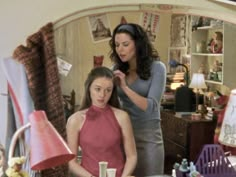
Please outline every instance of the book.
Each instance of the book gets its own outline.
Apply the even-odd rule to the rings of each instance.
[[[211,116],[207,115],[203,116],[206,118],[204,119],[211,120],[214,118]]]
[[[195,112],[175,112],[175,116],[178,117],[183,118],[181,117],[186,117],[190,116]]]

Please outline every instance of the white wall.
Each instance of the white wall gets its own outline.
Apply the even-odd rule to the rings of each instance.
[[[6,81],[3,77],[2,70],[0,70],[0,82],[1,80],[0,87],[0,111],[1,119],[0,130],[4,131],[3,133],[0,133],[0,143],[3,145],[6,141],[6,137],[4,133],[6,132],[5,129],[6,131],[7,125],[7,100],[8,98],[7,93],[8,95],[7,90],[7,85]]]

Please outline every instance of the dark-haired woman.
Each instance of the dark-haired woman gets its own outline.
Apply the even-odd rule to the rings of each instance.
[[[111,48],[110,57],[114,64],[113,69],[119,86],[118,93],[123,109],[128,112],[131,118],[136,144],[138,156],[138,162],[134,174],[136,176],[146,176],[163,174],[164,168],[164,149],[161,125],[160,108],[162,96],[164,92],[166,81],[166,68],[163,62],[160,61],[158,53],[154,48],[145,31],[140,25],[131,23],[126,24],[120,24],[114,29],[112,38],[109,43]]]

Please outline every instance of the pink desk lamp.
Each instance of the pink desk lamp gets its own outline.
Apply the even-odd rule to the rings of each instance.
[[[9,159],[13,156],[15,145],[18,137],[25,129],[30,128],[30,164],[32,170],[42,170],[54,167],[65,163],[69,161],[75,157],[75,154],[72,153],[63,139],[53,126],[48,120],[46,115],[44,111],[34,111],[29,115],[29,119],[30,123],[27,124],[18,129],[13,136],[10,146],[9,151]]]

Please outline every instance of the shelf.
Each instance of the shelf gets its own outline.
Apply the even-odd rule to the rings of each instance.
[[[223,58],[223,54],[221,53],[192,53],[192,55],[199,56],[212,56],[221,57],[222,56]]]
[[[212,26],[203,26],[201,27],[197,27],[197,30],[206,29],[212,29]]]
[[[218,71],[218,68],[222,73],[222,74],[220,78],[220,81],[213,80],[213,78],[210,79],[212,80],[206,80],[206,83],[218,85],[222,85],[224,80],[224,61],[224,52],[220,53],[212,53],[208,51],[212,46],[209,45],[210,41],[212,42],[213,37],[218,39],[219,44],[222,44],[223,40],[224,31],[224,27],[221,25],[215,26],[211,25],[213,26],[206,26],[198,27],[197,30],[196,30],[192,32],[191,45],[191,56],[190,71],[192,77],[193,73],[202,72],[204,73],[206,78],[208,78],[208,73],[210,73],[213,71]],[[223,33],[221,37],[219,33],[217,32]],[[216,45],[216,42],[212,44]],[[213,48],[216,49],[218,48]],[[220,52],[222,51],[217,51]]]
[[[224,27],[222,26],[204,26],[200,27],[197,27],[197,30],[203,30],[216,29],[221,29]]]
[[[190,73],[190,77],[192,77],[193,73],[202,72],[206,74],[206,78],[210,78],[207,75],[211,72],[216,71],[217,67],[221,68],[219,71],[223,73],[219,76],[218,76],[221,81],[207,80],[206,81],[207,84],[210,84],[212,89],[217,88],[217,90],[219,85],[223,85],[231,89],[236,87],[236,77],[232,77],[232,73],[235,73],[236,64],[235,55],[236,57],[236,52],[235,48],[236,44],[236,39],[232,36],[236,36],[236,25],[227,22],[223,22],[222,25],[213,26],[208,26],[198,27],[196,31],[192,31],[191,38],[191,50]],[[223,35],[223,40],[219,42],[223,42],[223,46],[222,53],[208,53],[208,51],[211,46],[209,46],[211,42],[213,37],[216,38],[216,36],[220,31]],[[219,66],[215,66],[217,61],[218,64],[219,62]]]
[[[206,83],[217,84],[222,85],[222,82],[220,81],[206,80],[205,81]]]

